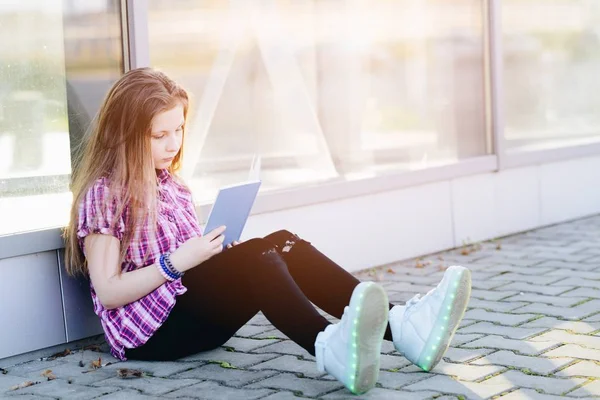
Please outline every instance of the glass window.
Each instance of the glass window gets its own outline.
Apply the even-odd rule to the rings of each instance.
[[[64,225],[67,221],[71,198],[68,185],[71,171],[71,155],[109,87],[122,71],[122,43],[118,0],[95,0],[82,2],[73,0],[42,0],[20,1],[0,1],[0,52],[2,59],[0,66],[0,235]]]
[[[505,137],[510,151],[524,151],[539,150],[586,144],[600,141],[600,80],[597,75],[600,70],[600,35],[598,29],[600,22],[600,2],[593,0],[546,1],[520,0],[504,0],[502,12],[505,108]]]
[[[454,163],[462,159],[487,154],[483,60],[482,6],[480,0],[270,0],[259,2],[219,0],[178,1],[176,8],[169,0],[149,0],[149,36],[151,64],[163,70],[183,84],[193,95],[190,125],[187,134],[185,167],[193,179],[189,182],[201,198],[213,199],[215,187],[245,179],[254,152],[263,155],[263,188],[282,188],[332,179],[352,179],[372,176],[392,171],[407,171]]]

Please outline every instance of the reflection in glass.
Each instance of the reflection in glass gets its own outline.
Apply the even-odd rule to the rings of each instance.
[[[67,219],[71,196],[68,187],[71,170],[72,149],[76,147],[110,85],[122,72],[122,58],[119,7],[119,0],[93,0],[84,2],[71,0],[0,1],[0,52],[2,59],[0,66],[0,235],[63,225]]]
[[[486,154],[485,107],[483,66],[482,5],[478,0],[354,0],[268,0],[257,2],[210,0],[172,3],[164,0],[149,0],[149,33],[151,64],[173,76],[194,94],[194,107],[187,136],[186,165],[199,194],[209,197],[217,186],[244,179],[254,152],[263,155],[265,188],[294,186],[335,178],[349,179],[376,175],[390,171],[406,171],[454,163],[461,159]]]
[[[600,80],[598,74],[600,67],[600,2],[593,0],[564,0],[560,1],[504,0],[502,12],[505,107],[505,138],[512,151],[539,150],[586,144],[600,141]]]

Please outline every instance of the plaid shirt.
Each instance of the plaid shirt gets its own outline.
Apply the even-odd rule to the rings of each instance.
[[[201,234],[191,195],[188,189],[179,183],[165,170],[159,170],[158,175],[159,191],[156,240],[152,240],[148,223],[137,227],[131,242],[123,245],[128,245],[125,259],[121,266],[123,272],[130,271],[152,265],[162,253],[175,251],[179,246],[190,238]],[[180,279],[171,282],[167,282],[140,299],[118,308],[108,310],[102,306],[91,283],[90,287],[95,312],[100,318],[112,355],[121,360],[126,360],[125,349],[138,347],[144,344],[165,321],[176,302],[176,296],[185,293],[187,289],[183,285]],[[99,178],[88,191],[79,206],[78,234],[80,246],[85,255],[84,239],[87,235],[97,233],[111,235],[122,241],[128,215],[127,208],[119,220],[115,222],[116,203],[106,204],[110,199],[110,187],[107,178]]]

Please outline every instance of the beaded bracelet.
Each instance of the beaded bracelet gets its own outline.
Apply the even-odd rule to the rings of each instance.
[[[181,272],[174,267],[170,259],[170,253],[166,252],[168,253],[163,254],[163,257],[166,265],[169,270],[172,274],[177,276],[180,277],[184,275],[184,272]]]
[[[158,266],[162,276],[169,281],[173,281],[181,277],[183,273],[178,272],[172,265],[170,261],[169,254],[161,254]]]

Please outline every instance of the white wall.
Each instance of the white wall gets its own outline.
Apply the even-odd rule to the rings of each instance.
[[[252,216],[246,227],[243,239],[264,235],[279,229],[287,229],[310,241],[322,251],[349,271],[355,271],[460,246],[466,241],[476,242],[590,215],[600,213],[600,156],[507,170],[497,173],[488,173],[337,201]]]

